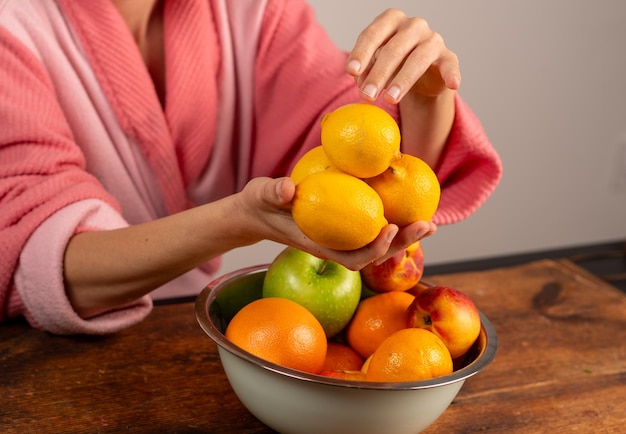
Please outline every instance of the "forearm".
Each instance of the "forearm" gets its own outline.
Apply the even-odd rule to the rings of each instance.
[[[455,111],[455,91],[449,89],[436,97],[431,97],[408,95],[399,103],[400,121],[402,140],[402,151],[406,153],[420,157],[432,167],[436,167],[446,143],[454,121]]]
[[[66,249],[64,261],[64,276],[67,295],[77,313],[85,319],[137,299],[162,285],[228,250],[247,243],[242,231],[235,232],[231,228],[246,227],[234,220],[241,214],[236,211],[236,197],[232,196],[223,200],[150,222],[116,230],[77,233],[70,241]]]

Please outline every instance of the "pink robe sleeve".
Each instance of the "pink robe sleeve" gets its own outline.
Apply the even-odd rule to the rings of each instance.
[[[3,72],[0,91],[0,215],[0,320],[24,315],[33,326],[58,333],[105,333],[114,331],[145,318],[153,304],[146,298],[139,300],[131,306],[85,321],[77,316],[66,297],[62,269],[64,248],[78,226],[90,226],[95,229],[108,229],[123,226],[116,200],[107,193],[96,179],[86,171],[83,155],[74,142],[71,132],[57,103],[54,89],[41,65],[33,54],[0,27],[0,68]]]
[[[58,211],[45,220],[31,235],[23,248],[15,274],[16,286],[24,307],[23,313],[32,325],[56,334],[106,334],[121,330],[139,322],[151,311],[152,305],[151,297],[146,296],[111,311],[86,320],[78,316],[72,307],[66,295],[62,269],[57,265],[63,263],[64,250],[70,238],[76,231],[109,229],[128,226],[117,211],[102,201],[95,199],[88,199],[72,203]],[[46,282],[45,287],[41,287],[41,282]]]

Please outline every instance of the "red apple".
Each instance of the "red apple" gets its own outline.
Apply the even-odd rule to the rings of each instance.
[[[370,264],[361,270],[361,276],[364,284],[370,289],[379,293],[395,291],[406,291],[412,288],[418,283],[422,276],[424,268],[424,257],[420,242],[418,241],[384,262],[378,265]]]
[[[478,309],[472,300],[465,293],[453,288],[441,286],[435,286],[420,291],[416,294],[415,299],[408,309],[408,327],[423,328],[431,331],[442,339],[451,353],[452,358],[458,358],[467,352],[476,340],[480,332],[481,323]]]

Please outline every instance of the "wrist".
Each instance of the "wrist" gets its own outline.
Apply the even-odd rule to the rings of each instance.
[[[455,97],[456,91],[447,88],[445,91],[436,96],[420,95],[412,93],[410,98],[404,98],[399,105],[400,123],[402,138],[402,151],[419,157],[425,161],[432,167],[436,166],[453,125],[455,113]]]

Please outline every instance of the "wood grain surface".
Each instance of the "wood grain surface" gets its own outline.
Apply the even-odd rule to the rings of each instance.
[[[469,294],[495,327],[499,338],[499,351],[493,363],[466,383],[447,411],[425,433],[442,433],[508,432],[527,433],[547,432],[616,433],[626,431],[626,295],[566,260],[542,260],[518,266],[477,272],[428,276],[426,281],[455,287]],[[145,321],[127,330],[105,337],[56,336],[32,329],[21,320],[0,325],[0,433],[272,433],[244,408],[230,388],[219,361],[215,345],[201,330],[195,320],[193,302],[156,307]]]

